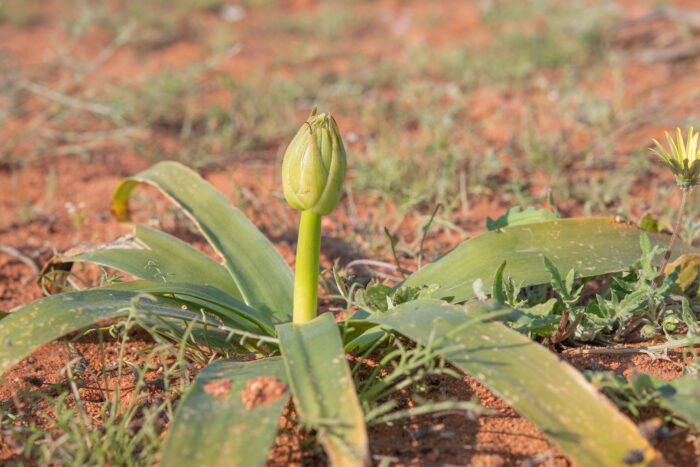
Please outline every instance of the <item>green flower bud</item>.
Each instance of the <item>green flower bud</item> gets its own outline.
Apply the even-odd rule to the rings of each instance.
[[[673,332],[678,330],[681,324],[681,320],[677,317],[672,315],[666,315],[662,321],[662,325],[665,330],[669,332]]]
[[[287,148],[283,159],[282,174],[283,187],[286,200],[293,208],[312,212],[321,215],[328,215],[339,202],[346,171],[346,154],[336,122],[330,115],[324,114],[316,115],[315,107],[308,120],[299,130]]]
[[[641,328],[640,332],[640,336],[644,339],[651,339],[657,336],[658,335],[658,331],[655,325],[651,324],[646,324]]]

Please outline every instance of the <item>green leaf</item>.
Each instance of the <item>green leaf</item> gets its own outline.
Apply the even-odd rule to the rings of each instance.
[[[388,300],[390,300],[393,292],[393,288],[380,283],[375,284],[369,284],[365,289],[361,289],[356,292],[354,299],[363,309],[375,312],[387,311],[389,307],[389,303]]]
[[[278,431],[279,421],[288,398],[285,370],[280,356],[248,362],[221,360],[214,362],[202,370],[179,405],[174,419],[169,429],[160,465],[179,467],[203,466],[212,467],[220,466],[243,467],[265,465],[268,453]],[[254,388],[257,384],[260,399],[251,401],[256,392]],[[244,393],[248,404],[244,400]]]
[[[506,303],[507,299],[507,296],[504,289],[503,278],[503,271],[507,262],[503,261],[499,266],[495,273],[493,282],[492,283],[492,295],[494,299],[501,303]]]
[[[503,276],[511,275],[516,283],[526,286],[547,283],[552,279],[543,264],[542,257],[546,256],[559,271],[568,271],[574,269],[583,276],[590,276],[623,270],[641,257],[640,240],[641,229],[631,225],[616,222],[611,218],[576,218],[550,221],[508,227],[498,232],[489,232],[464,242],[460,246],[409,276],[400,286],[419,286],[436,284],[441,287],[432,294],[432,298],[454,297],[453,302],[461,302],[474,297],[473,284],[479,277],[483,280],[484,292],[489,293],[491,288],[491,279],[503,261],[507,261]],[[647,233],[652,244],[665,248],[671,238],[667,235]],[[700,251],[681,243],[675,243],[674,256]]]
[[[659,224],[659,220],[653,217],[650,213],[646,213],[640,221],[640,228],[647,231],[655,233],[661,231],[660,225]]]
[[[65,257],[60,258],[61,263],[78,261],[94,263],[113,268],[132,275],[137,278],[151,281],[188,283],[214,286],[241,301],[241,293],[226,268],[212,258],[173,236],[160,231],[137,225],[132,236],[121,238],[113,242],[82,251],[69,251]]]
[[[131,192],[139,183],[144,182],[156,186],[191,218],[212,246],[224,258],[224,265],[228,270],[247,304],[263,313],[275,324],[290,322],[292,314],[293,274],[284,260],[274,247],[254,225],[219,192],[192,170],[176,162],[165,161],[125,180],[118,186],[113,195],[112,210],[120,220],[128,219],[128,200]]]
[[[510,226],[526,224],[540,222],[560,218],[560,216],[545,209],[536,210],[532,205],[521,212],[520,205],[507,210],[504,214],[495,220],[494,220],[489,217],[486,218],[486,223],[488,231],[492,231],[504,228]]]
[[[551,277],[551,281],[553,288],[559,292],[562,296],[566,296],[566,290],[560,274],[558,270],[550,260],[545,256],[544,256],[543,260],[545,268]]]
[[[544,303],[535,305],[531,307],[525,307],[514,310],[506,315],[502,317],[513,329],[522,334],[525,334],[544,337],[550,337],[556,332],[557,326],[560,320],[562,306],[557,299],[553,298]]]
[[[198,312],[201,306],[207,311],[221,318],[224,324],[239,329],[255,333],[261,332],[270,336],[274,335],[274,327],[266,318],[242,302],[214,287],[185,283],[167,283],[147,281],[131,281],[120,283],[115,283],[102,288],[113,290],[121,290],[136,291],[156,295],[172,294],[173,296],[197,307],[189,308],[194,312]]]
[[[660,232],[664,230],[671,232],[672,228],[668,225],[653,217],[650,213],[646,213],[641,219],[639,225],[641,229],[651,232]]]
[[[432,347],[441,352],[445,358],[478,380],[540,429],[578,466],[625,466],[624,460],[642,452],[646,465],[659,459],[658,454],[638,432],[634,424],[622,414],[605,398],[575,369],[541,346],[498,322],[474,320],[475,314],[485,310],[483,306],[471,311],[436,300],[419,300],[398,306],[393,313],[370,317],[372,321],[391,328],[421,344],[426,344],[432,340]]]
[[[202,313],[195,313],[181,309],[181,302],[164,297],[155,297],[138,292],[98,289],[85,291],[61,293],[44,298],[14,311],[0,322],[0,374],[4,373],[38,347],[64,335],[93,324],[104,319],[127,316],[133,308],[165,317],[179,318],[189,320],[200,319]]]
[[[277,327],[280,341],[280,346],[297,412],[304,423],[317,429],[332,466],[353,466],[369,464],[368,442],[364,420],[336,322],[331,313],[321,315],[308,323],[281,325]]]
[[[669,382],[664,381],[657,378],[650,377],[655,387],[659,393],[659,405],[671,411],[692,424],[696,427],[700,427],[700,393],[700,374],[688,374]]]

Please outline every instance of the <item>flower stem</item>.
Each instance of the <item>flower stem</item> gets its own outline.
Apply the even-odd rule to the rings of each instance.
[[[304,210],[301,215],[298,238],[295,272],[293,319],[293,323],[301,323],[309,321],[316,317],[317,311],[317,298],[321,229],[321,215]]]
[[[660,284],[663,279],[665,274],[664,271],[670,259],[672,252],[674,246],[678,236],[687,198],[689,193],[692,189],[692,187],[681,187],[682,195],[681,202],[676,219],[674,224],[672,236],[667,249],[661,266],[659,270],[660,274],[655,280],[652,286],[655,289]]]

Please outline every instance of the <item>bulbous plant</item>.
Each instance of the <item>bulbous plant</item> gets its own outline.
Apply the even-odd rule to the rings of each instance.
[[[545,255],[558,270],[575,269],[589,276],[623,270],[640,256],[640,230],[608,218],[543,220],[520,225],[508,225],[469,240],[406,278],[388,294],[387,312],[361,308],[339,323],[328,313],[316,316],[320,216],[329,213],[338,202],[345,171],[345,153],[337,125],[329,115],[312,113],[286,151],[283,171],[285,195],[293,207],[302,209],[296,278],[270,242],[227,199],[191,170],[175,162],[162,162],[121,182],[113,196],[113,211],[120,220],[129,220],[128,200],[133,189],[142,182],[156,186],[192,220],[223,261],[218,262],[169,234],[137,225],[132,235],[106,245],[65,255],[53,265],[65,271],[73,262],[89,262],[121,270],[137,279],[87,290],[57,293],[15,310],[0,321],[0,374],[5,372],[42,344],[105,319],[138,315],[166,332],[181,333],[183,319],[197,345],[216,348],[223,357],[202,368],[180,402],[169,428],[160,464],[170,466],[253,466],[265,463],[290,396],[298,422],[315,430],[333,466],[367,465],[370,461],[365,419],[391,406],[366,404],[367,393],[380,399],[388,385],[376,391],[360,383],[360,400],[345,354],[356,348],[378,349],[376,342],[411,343],[429,366],[438,356],[470,374],[540,428],[572,461],[581,466],[650,465],[662,462],[658,454],[637,431],[635,426],[576,371],[549,351],[493,319],[493,314],[507,310],[501,305],[470,300],[491,292],[492,286],[483,281],[499,271],[525,286],[547,283],[552,279],[542,260]],[[669,243],[664,235],[650,234],[651,243],[664,246]]]
[[[316,107],[311,112],[309,119],[299,130],[287,149],[283,160],[282,175],[283,188],[286,200],[293,208],[302,210],[297,248],[293,316],[294,322],[306,322],[316,317],[321,227],[321,216],[329,214],[339,202],[346,170],[346,155],[343,143],[336,123],[332,116],[324,114],[316,115]]]

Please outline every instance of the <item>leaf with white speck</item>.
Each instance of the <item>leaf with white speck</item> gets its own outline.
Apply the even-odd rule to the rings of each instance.
[[[508,227],[498,232],[489,232],[466,241],[453,250],[417,271],[396,287],[415,287],[439,285],[438,289],[430,295],[434,298],[452,297],[451,303],[459,303],[475,297],[479,292],[490,293],[492,284],[490,280],[483,282],[479,291],[475,290],[474,283],[480,278],[492,278],[501,264],[506,261],[504,277],[512,276],[515,282],[524,286],[548,283],[551,277],[543,265],[542,256],[549,257],[558,270],[564,272],[574,269],[587,275],[598,275],[623,270],[641,258],[640,235],[646,233],[652,244],[665,248],[670,240],[668,235],[645,232],[632,225],[616,222],[611,218],[572,218],[519,225]],[[678,242],[674,249],[674,257],[687,253],[700,253],[697,249]],[[578,262],[584,257],[589,267],[581,268]]]
[[[423,345],[434,339],[431,345],[452,363],[475,378],[508,403],[524,417],[531,421],[575,463],[580,466],[625,466],[624,456],[633,449],[645,453],[643,465],[658,465],[660,456],[638,432],[635,425],[604,397],[574,368],[540,345],[496,321],[481,321],[475,318],[476,312],[488,310],[484,305],[475,306],[468,311],[456,306],[445,307],[440,300],[418,300],[399,305],[390,313],[374,316],[369,320],[393,329]],[[435,316],[443,318],[436,323]]]
[[[280,343],[280,348],[285,364],[296,410],[302,422],[317,429],[332,465],[337,466],[360,466],[369,464],[368,440],[364,420],[348,365],[337,325],[332,314],[328,313],[319,316],[313,320],[306,323],[296,324],[289,323],[277,327]]]

